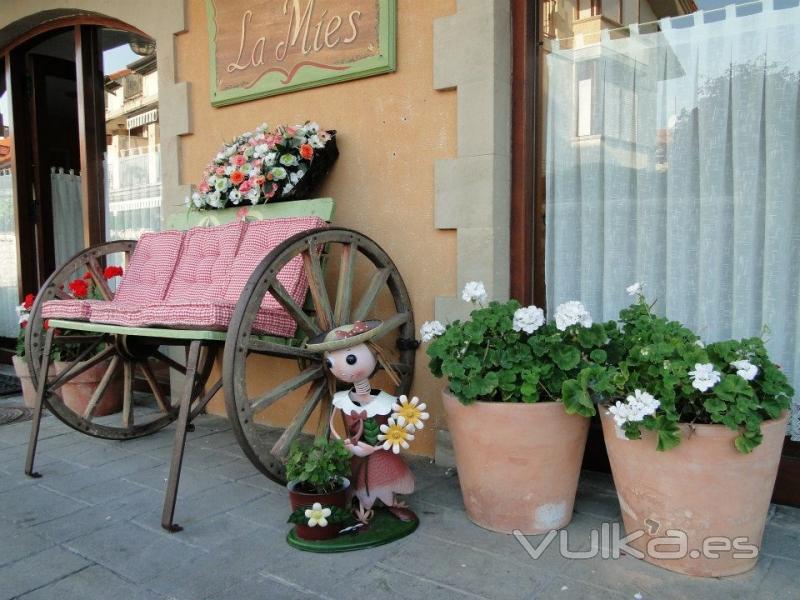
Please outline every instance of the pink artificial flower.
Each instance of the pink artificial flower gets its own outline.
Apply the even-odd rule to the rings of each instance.
[[[225,171],[224,167],[220,166],[216,168],[215,172],[216,176],[220,177],[225,175]]]
[[[234,165],[239,166],[239,167],[245,164],[246,160],[244,156],[240,154],[241,155],[238,155],[234,156],[232,161]]]
[[[205,194],[209,192],[210,188],[209,184],[205,181],[204,181],[200,183],[198,187],[198,191]]]
[[[246,193],[251,190],[251,185],[250,180],[244,180],[246,181],[242,182],[238,189],[242,194]]]
[[[298,129],[296,126],[287,126],[286,129],[287,134],[291,136],[293,136],[297,133]]]

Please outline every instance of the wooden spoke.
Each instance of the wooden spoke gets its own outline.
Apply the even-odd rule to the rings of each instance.
[[[318,320],[323,330],[328,330],[332,328],[333,314],[325,284],[324,276],[315,243],[310,242],[308,248],[302,253],[303,261],[309,285],[309,289],[316,311]]]
[[[337,293],[335,301],[334,322],[336,326],[342,325],[348,322],[350,314],[352,298],[353,281],[355,269],[355,262],[358,255],[357,245],[354,243],[342,245],[340,261],[340,266],[337,287]]]
[[[170,412],[170,408],[167,404],[162,389],[155,376],[149,363],[145,360],[139,363],[139,369],[146,380],[152,392],[160,410],[165,413]]]
[[[116,354],[111,360],[109,365],[94,392],[85,410],[83,417],[87,420],[91,420],[93,416],[93,413],[97,405],[104,394],[115,373],[121,358]]]
[[[389,332],[402,325],[406,323],[410,319],[411,315],[407,311],[402,313],[396,313],[390,317],[383,319],[383,324],[387,332]]]
[[[275,458],[284,459],[289,449],[290,445],[300,432],[307,421],[323,395],[327,386],[327,382],[323,377],[313,384],[306,395],[305,400],[301,409],[294,417],[283,433],[274,445],[271,452]]]
[[[352,316],[353,322],[357,321],[364,320],[372,309],[380,291],[386,283],[391,273],[391,268],[385,267],[377,270],[373,275],[368,287],[360,301],[358,306]]]
[[[309,382],[322,376],[323,370],[321,365],[315,365],[306,369],[294,377],[284,382],[256,399],[251,405],[250,409],[252,413],[257,413],[264,409],[279,399]]]
[[[292,298],[282,284],[276,279],[271,282],[269,291],[278,302],[292,315],[299,327],[309,335],[313,337],[322,331],[314,322]]]
[[[92,257],[87,261],[86,265],[96,285],[97,285],[104,300],[108,301],[113,299],[113,294],[110,289],[104,276],[103,271],[96,257]]]
[[[123,364],[124,383],[123,394],[123,398],[122,421],[123,427],[128,428],[132,427],[134,423],[133,406],[133,365],[132,361],[126,360]]]
[[[284,358],[296,359],[319,360],[319,355],[306,349],[287,345],[266,340],[262,340],[251,336],[248,342],[248,351]]]
[[[186,374],[186,367],[160,351],[161,350],[155,350],[152,355],[156,359],[168,365],[168,366],[182,374]]]
[[[112,346],[108,346],[96,355],[88,359],[81,365],[83,354],[74,361],[50,384],[49,388],[50,392],[54,391],[65,383],[103,361],[116,351]]]
[[[324,394],[319,406],[320,406],[320,414],[315,437],[318,439],[328,439],[330,432],[330,420],[333,410],[332,397],[329,389],[328,393]]]

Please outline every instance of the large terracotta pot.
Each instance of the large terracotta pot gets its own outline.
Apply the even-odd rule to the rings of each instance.
[[[83,415],[95,390],[100,382],[110,363],[110,359],[101,362],[67,382],[60,387],[61,394],[65,405],[74,412]],[[94,417],[106,416],[121,411],[123,399],[123,380],[119,368],[93,412]],[[59,361],[54,362],[56,374],[62,374],[71,363]]]
[[[327,494],[316,494],[297,491],[297,481],[291,481],[287,483],[292,512],[301,507],[310,508],[314,503],[318,502],[324,507],[336,506],[342,509],[346,509],[346,493],[350,484],[349,480],[345,479],[341,489]],[[298,538],[309,540],[321,540],[335,538],[341,528],[341,524],[329,522],[326,527],[311,526],[300,524],[295,524],[295,531]]]
[[[656,451],[656,437],[653,432],[643,431],[641,440],[628,440],[604,408],[600,408],[603,432],[627,535],[640,530],[646,533],[628,544],[644,554],[644,560],[670,570],[695,576],[716,577],[738,574],[749,570],[755,566],[778,468],[788,416],[762,423],[763,442],[749,454],[741,454],[734,446],[735,432],[721,425],[682,425],[682,441],[677,447],[663,452]],[[716,535],[731,541],[729,550],[722,549],[729,542],[709,540]],[[658,555],[663,551],[676,553],[674,559]],[[657,539],[665,536],[675,540],[661,543]],[[707,550],[718,553],[718,558],[709,557]],[[685,533],[686,551],[681,550]]]
[[[23,402],[26,407],[31,408],[35,408],[36,398],[36,390],[33,384],[27,362],[24,358],[14,355],[12,359],[15,372],[21,383]],[[50,377],[55,376],[55,369],[51,363],[49,370]]]
[[[524,534],[538,534],[566,526],[571,520],[583,454],[589,427],[589,419],[576,415],[568,415],[560,402],[546,402],[531,404],[476,402],[468,406],[463,405],[445,388],[443,398],[449,429],[452,437],[460,485],[468,517],[479,526],[502,533],[520,531]]]

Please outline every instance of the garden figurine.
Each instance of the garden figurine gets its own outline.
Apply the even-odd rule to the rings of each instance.
[[[415,520],[416,516],[396,495],[413,493],[415,477],[399,453],[401,449],[407,449],[416,429],[421,429],[429,415],[425,411],[426,406],[415,397],[410,400],[404,395],[397,397],[371,387],[370,380],[380,364],[396,383],[399,379],[379,347],[371,340],[382,333],[382,321],[373,320],[356,322],[338,327],[310,341],[307,345],[310,349],[324,351],[325,366],[335,378],[353,387],[335,393],[332,400],[333,408],[330,421],[332,435],[338,439],[343,438],[336,430],[335,422],[340,414],[345,426],[344,444],[351,454],[352,482],[349,493],[356,501],[355,514],[361,522],[366,523],[372,518],[374,505],[379,499],[392,514],[403,521]]]

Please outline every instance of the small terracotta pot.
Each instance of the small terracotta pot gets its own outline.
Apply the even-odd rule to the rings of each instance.
[[[662,452],[656,451],[656,434],[643,430],[641,440],[628,440],[604,408],[600,408],[603,432],[627,535],[640,530],[646,533],[628,544],[643,553],[646,561],[669,570],[694,576],[715,577],[739,574],[755,567],[779,463],[789,412],[779,419],[762,423],[763,442],[748,455],[736,451],[734,440],[738,434],[722,425],[681,425],[682,439],[678,447]],[[676,553],[675,558],[657,557],[663,551]],[[660,543],[665,535],[678,541]],[[708,548],[718,554],[718,558],[708,557]],[[684,533],[686,538],[686,551],[681,548]],[[720,538],[730,540],[731,549],[722,549],[728,542]],[[669,529],[683,533],[668,534]]]
[[[60,388],[62,398],[65,405],[71,410],[79,415],[83,415],[95,390],[100,382],[110,363],[110,358],[92,367],[64,384]],[[119,368],[96,407],[93,413],[95,417],[105,416],[120,411],[122,407],[123,397],[123,380]],[[64,372],[71,363],[59,361],[54,361],[56,375]]]
[[[576,415],[568,415],[560,402],[544,402],[532,404],[480,402],[465,406],[445,388],[443,399],[453,443],[460,485],[468,517],[477,525],[497,532],[510,533],[517,530],[525,534],[538,534],[566,526],[571,520],[583,454],[588,434],[589,419]]]
[[[33,384],[27,362],[24,358],[14,355],[12,358],[14,369],[17,376],[20,380],[24,405],[29,408],[34,408],[36,401],[36,390]],[[49,377],[55,377],[55,370],[51,363],[49,370]]]
[[[348,479],[344,479],[344,483],[339,490],[326,494],[315,494],[302,492],[295,490],[299,482],[291,481],[287,483],[292,512],[301,507],[310,508],[314,503],[318,502],[324,507],[336,506],[342,509],[346,509],[346,493],[350,483]],[[340,523],[329,522],[326,527],[312,526],[295,524],[295,530],[298,538],[309,540],[317,540],[330,539],[336,537],[341,527]]]

